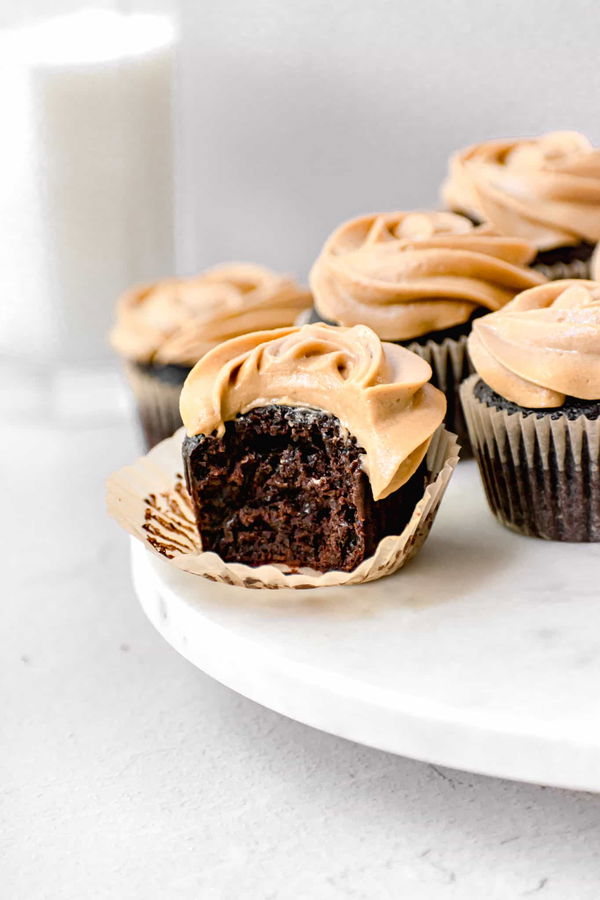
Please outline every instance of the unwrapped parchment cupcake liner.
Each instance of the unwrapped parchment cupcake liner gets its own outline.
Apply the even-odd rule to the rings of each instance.
[[[126,377],[135,399],[138,419],[142,433],[145,447],[149,449],[171,435],[182,426],[179,410],[179,399],[181,391],[181,385],[174,384],[161,380],[134,363],[128,362],[125,366]]]
[[[535,413],[524,415],[488,406],[473,393],[480,376],[474,374],[461,386],[461,397],[474,453],[478,463],[488,502],[493,513],[507,527],[526,535],[561,541],[600,541],[600,419],[592,420],[583,415],[571,420],[564,415],[553,418],[549,413],[538,417]]]
[[[228,563],[215,553],[202,551],[191,502],[182,474],[181,446],[185,433],[183,428],[153,448],[147,455],[112,475],[107,486],[107,510],[125,530],[139,540],[152,552],[178,569],[215,581],[253,589],[312,588],[357,584],[377,579],[395,572],[417,553],[429,533],[440,503],[458,459],[459,446],[455,436],[441,425],[433,436],[426,458],[429,482],[408,523],[400,535],[384,537],[379,543],[373,555],[351,572],[332,571],[322,574],[306,568],[291,573],[284,566],[264,565],[255,568],[241,563]]]
[[[470,453],[469,437],[460,399],[459,390],[461,383],[473,372],[467,349],[467,336],[463,335],[457,339],[447,338],[440,342],[430,340],[423,344],[412,342],[406,348],[419,355],[430,364],[432,371],[431,383],[437,387],[446,395],[447,401],[446,426],[458,436],[462,457]]]

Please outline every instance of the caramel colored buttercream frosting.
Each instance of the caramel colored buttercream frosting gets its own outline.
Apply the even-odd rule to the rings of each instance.
[[[230,340],[207,353],[195,366],[185,382],[180,399],[181,417],[189,435],[223,433],[226,422],[253,408],[272,404],[302,406],[319,409],[334,415],[365,451],[363,464],[376,500],[386,497],[407,481],[422,461],[434,433],[444,418],[446,406],[445,396],[429,382],[432,370],[426,361],[400,346],[381,342],[372,330],[364,326],[348,328],[314,324],[295,328],[251,334]]]
[[[240,263],[232,263],[208,269],[196,277],[167,279],[154,284],[132,289],[120,299],[117,310],[117,322],[111,334],[111,343],[120,354],[134,361],[193,366],[203,354],[223,341],[249,332],[293,325],[299,314],[311,305],[311,295],[291,278],[273,272],[259,265]]]
[[[366,324],[385,340],[412,340],[428,333],[466,323],[477,307],[496,311],[522,290],[545,281],[543,276],[525,266],[535,255],[535,247],[522,239],[497,236],[486,226],[474,226],[466,217],[446,212],[391,212],[363,216],[342,224],[329,237],[311,271],[310,280],[317,310],[323,318],[345,326]]]
[[[600,400],[600,282],[577,280],[555,281],[523,292],[502,310],[476,320],[469,341],[469,353],[478,374],[497,394],[524,407],[547,408],[562,406],[567,396],[588,400]]]
[[[594,243],[600,241],[600,149],[593,148],[587,138],[576,132],[552,132],[535,139],[493,140],[473,145],[456,153],[450,160],[449,175],[442,189],[443,199],[450,208],[465,212],[489,224],[500,234],[517,236],[533,242],[539,250],[578,244],[584,241]]]

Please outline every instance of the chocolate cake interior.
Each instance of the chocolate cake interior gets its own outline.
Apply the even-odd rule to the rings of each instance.
[[[226,561],[254,565],[280,563],[292,568],[309,567],[319,571],[334,570],[351,571],[374,551],[381,537],[402,532],[424,490],[426,479],[425,462],[405,485],[383,500],[375,501],[360,459],[364,452],[333,415],[309,408],[271,405],[252,410],[227,423],[222,438],[215,434],[185,437],[183,452],[187,484],[192,498],[203,549],[216,552]]]

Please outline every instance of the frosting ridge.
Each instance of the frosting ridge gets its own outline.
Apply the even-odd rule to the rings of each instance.
[[[541,250],[587,242],[600,242],[600,149],[594,148],[585,136],[576,132],[552,132],[536,138],[485,141],[460,150],[451,157],[448,177],[442,188],[442,198],[450,208],[464,212],[490,224],[498,233],[518,236],[531,241]]]
[[[432,375],[429,364],[403,347],[382,342],[370,328],[363,325],[347,328],[319,324],[240,336],[216,347],[198,361],[186,380],[180,398],[181,417],[189,435],[222,432],[226,421],[255,407],[275,404],[312,407],[334,414],[365,451],[363,462],[376,500],[386,497],[407,481],[423,459],[434,432],[443,420],[446,404],[444,394],[428,382]]]
[[[522,290],[545,281],[543,276],[525,266],[535,256],[535,247],[522,239],[497,235],[487,226],[475,226],[465,217],[452,212],[392,212],[362,216],[341,224],[328,238],[310,273],[310,283],[318,312],[325,318],[345,326],[367,324],[384,340],[411,340],[428,333],[466,323],[478,307],[497,310]]]
[[[500,311],[476,320],[468,344],[470,356],[477,372],[492,389],[503,397],[524,407],[549,408],[562,406],[567,396],[588,400],[600,400],[600,283],[579,279],[555,281],[523,292]]]
[[[133,288],[120,298],[117,309],[117,322],[111,334],[111,343],[116,350],[127,358],[142,362],[191,366],[205,353],[220,342],[247,332],[292,325],[300,313],[310,306],[311,295],[291,278],[274,272],[262,266],[246,263],[230,263],[208,269],[195,277],[166,279],[157,283]]]

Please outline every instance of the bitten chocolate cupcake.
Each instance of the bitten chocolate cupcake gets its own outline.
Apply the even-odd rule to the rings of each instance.
[[[448,405],[447,422],[449,428],[457,433],[463,447],[467,439],[458,393],[459,383],[471,373],[465,344],[473,319],[486,312],[499,309],[521,291],[545,281],[543,276],[529,268],[527,264],[535,255],[535,248],[525,240],[498,236],[487,226],[475,226],[465,217],[445,212],[391,212],[363,216],[342,224],[329,237],[311,271],[310,281],[315,303],[314,319],[349,326],[361,323],[371,327],[380,338],[398,343],[418,354],[432,366],[432,382],[445,393]]]
[[[251,565],[282,564],[294,570],[305,567],[321,572],[351,572],[372,554],[385,536],[401,534],[433,477],[425,459],[431,440],[443,419],[446,405],[443,394],[428,382],[432,371],[424,360],[401,347],[382,342],[368,327],[340,328],[317,324],[238,337],[209,352],[194,366],[181,392],[181,413],[187,432],[182,448],[185,475],[204,552],[213,551],[226,561]]]
[[[511,140],[493,140],[473,145],[456,153],[450,160],[449,175],[442,189],[442,197],[449,208],[466,215],[476,222],[488,222],[498,234],[523,238],[533,243],[538,251],[532,265],[550,279],[590,278],[589,265],[594,246],[600,239],[600,149],[593,148],[587,138],[576,132],[553,132],[536,138]]]
[[[172,434],[181,424],[179,412],[179,395],[185,379],[198,359],[210,349],[228,339],[253,331],[293,325],[300,313],[311,305],[310,293],[290,278],[254,264],[232,263],[208,269],[196,277],[167,279],[151,285],[133,288],[120,298],[117,308],[117,322],[111,334],[111,343],[125,361],[128,379],[135,396],[145,443],[148,448]]]
[[[477,373],[462,385],[461,394],[471,439],[491,509],[502,523],[523,534],[561,541],[600,541],[600,283],[583,280],[557,281],[523,292],[503,309],[476,321],[469,342],[469,351]]]

